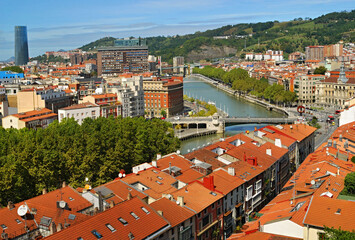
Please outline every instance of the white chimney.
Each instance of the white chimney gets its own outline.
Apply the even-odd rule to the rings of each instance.
[[[179,156],[181,152],[180,151],[180,150],[177,150],[176,152]]]
[[[180,206],[184,206],[184,197],[182,196],[178,196],[177,199],[177,203],[178,201]]]
[[[272,156],[272,152],[271,149],[266,149],[266,154],[270,156]]]
[[[232,175],[230,176],[235,176],[235,169],[233,167],[229,167],[228,170],[228,174]]]
[[[157,160],[161,159],[162,157],[160,153],[158,154],[157,155]]]
[[[155,167],[157,167],[157,161],[153,160],[152,162],[152,166]]]

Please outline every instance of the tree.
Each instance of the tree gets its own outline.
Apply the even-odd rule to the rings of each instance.
[[[326,71],[327,73],[327,69],[323,66],[319,66],[321,67],[316,68],[314,72],[314,74],[319,74],[324,75],[325,73]]]
[[[355,163],[355,157],[354,155],[351,159],[352,162]]]
[[[245,53],[241,53],[240,56],[241,59],[245,59],[246,55]]]
[[[326,240],[354,240],[355,238],[355,231],[353,230],[352,232],[341,230],[340,226],[339,229],[331,228],[324,226],[324,233],[319,232],[318,235],[319,235],[319,239]]]
[[[161,111],[161,115],[165,118],[167,115],[167,113],[165,109],[162,109]]]
[[[18,66],[7,66],[9,67],[5,67],[0,70],[3,71],[10,71],[18,73],[24,73],[23,69]]]
[[[347,174],[344,181],[344,188],[343,192],[346,194],[348,194],[355,195],[355,172],[353,172],[348,174]]]

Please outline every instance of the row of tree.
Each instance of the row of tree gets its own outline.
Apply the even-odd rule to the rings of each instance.
[[[231,70],[232,71],[227,72],[220,68],[216,68],[209,66],[207,66],[201,69],[199,68],[193,68],[193,73],[201,74],[208,77],[221,81],[226,84],[232,87],[233,89],[238,91],[242,94],[249,94],[259,98],[263,98],[271,101],[277,104],[290,104],[296,101],[297,97],[294,92],[286,91],[283,86],[276,84],[270,85],[267,79],[263,78],[259,80],[250,77],[247,71],[240,68]]]
[[[57,189],[64,180],[74,187],[84,186],[86,176],[92,185],[96,186],[114,179],[122,168],[129,173],[134,165],[152,160],[158,153],[165,154],[175,151],[180,147],[180,141],[175,137],[171,124],[159,119],[148,120],[142,118],[126,118],[122,119],[106,118],[99,118],[95,120],[87,118],[81,126],[73,119],[65,120],[60,123],[56,121],[50,124],[48,128],[35,130],[21,129],[22,130],[0,128],[0,203],[4,205],[9,201],[17,202],[39,195],[44,187],[49,190]]]

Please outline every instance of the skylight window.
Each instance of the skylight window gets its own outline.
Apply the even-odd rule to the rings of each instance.
[[[75,200],[71,197],[69,197],[69,200],[71,201]]]
[[[129,223],[128,222],[122,218],[121,217],[117,219],[125,226]]]
[[[140,218],[133,212],[129,213],[137,220]]]
[[[7,229],[7,226],[3,224],[1,226],[3,230]]]
[[[163,178],[159,176],[156,177],[160,180],[163,180]]]
[[[162,183],[158,181],[155,181],[160,185],[162,185]]]
[[[21,224],[22,223],[19,219],[15,219],[18,224]]]
[[[300,202],[296,204],[296,205],[290,212],[298,211],[303,205],[305,202],[305,201],[301,202]]]
[[[68,219],[73,220],[75,220],[76,216],[77,215],[71,214],[69,214]]]
[[[210,192],[211,195],[216,196],[218,195],[214,192]]]
[[[115,232],[116,230],[112,225],[108,224],[106,224],[106,226],[111,232]]]
[[[151,213],[146,209],[147,208],[142,207],[140,208],[147,214]]]
[[[101,239],[103,237],[100,233],[95,230],[92,230],[91,232],[97,239]]]

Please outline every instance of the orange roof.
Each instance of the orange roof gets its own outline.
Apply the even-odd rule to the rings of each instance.
[[[105,239],[125,240],[129,239],[129,234],[131,233],[135,239],[144,239],[147,237],[152,235],[162,229],[170,227],[169,223],[150,206],[140,199],[138,198],[133,198],[94,216],[87,220],[47,237],[48,240],[77,239],[81,238],[87,240],[96,240],[99,238],[94,235],[92,231],[96,230],[98,234],[100,234]],[[112,231],[108,228],[107,224],[109,224]],[[125,221],[125,224],[118,219],[124,219],[121,221]],[[138,217],[139,218],[134,217],[132,213]]]
[[[122,181],[133,186],[138,183],[145,185],[149,189],[145,189],[143,192],[153,198],[158,199],[162,197],[162,193],[169,193],[178,189],[173,187],[173,183],[175,183],[178,181],[168,173],[162,172],[155,168],[149,168],[149,169],[141,171],[137,174],[133,173],[128,175],[120,181]]]
[[[195,213],[185,207],[183,207],[172,201],[166,198],[161,198],[161,199],[154,202],[149,205],[157,211],[162,211],[163,213],[164,218],[166,218],[170,223],[172,227],[174,227],[182,223],[195,215]]]
[[[355,228],[355,223],[353,218],[355,210],[355,202],[351,201],[336,199],[329,198],[325,197],[313,197],[309,206],[309,208],[304,220],[304,224],[323,228],[325,226],[329,227],[333,227],[338,230],[340,226],[342,230],[349,231],[353,231]]]
[[[174,197],[175,200],[179,196],[180,196],[184,198],[184,205],[198,213],[200,212],[217,201],[223,198],[223,195],[217,192],[213,192],[203,186],[199,183],[198,182],[194,182],[190,184],[175,192],[171,193]]]
[[[190,169],[183,171],[182,170],[182,174],[178,176],[176,176],[176,180],[177,179],[185,183],[189,184],[191,182],[201,178],[205,175],[201,173],[196,170],[191,168],[192,169]]]
[[[31,118],[21,119],[20,120],[24,122],[28,122],[42,119],[52,118],[56,118],[58,115],[54,113],[51,113],[43,115],[39,116],[36,116]]]
[[[220,192],[224,195],[226,195],[237,188],[243,184],[244,184],[244,181],[237,177],[231,175],[227,173],[227,171],[223,169],[221,169],[214,172],[207,176],[213,176],[214,182],[215,187],[216,191]]]
[[[108,93],[110,94],[98,94],[90,95],[96,99],[104,98],[108,98],[117,97],[117,94],[112,94]]]
[[[204,148],[203,148],[192,152],[185,155],[184,155],[187,159],[191,160],[196,159],[202,162],[208,163],[208,164],[212,165],[212,169],[214,170],[220,167],[223,167],[227,165],[216,159],[218,156],[218,154]]]
[[[63,108],[59,109],[62,110],[67,110],[78,109],[87,108],[94,107],[98,107],[98,105],[88,102],[83,102],[85,103],[77,104]]]
[[[99,186],[93,189],[93,191],[97,192],[106,188],[112,191],[112,195],[108,196],[110,197],[105,198],[105,201],[109,203],[112,201],[116,204],[124,201],[127,200],[129,194],[133,197],[139,196],[142,200],[143,199],[147,197],[147,195],[139,191],[120,180],[115,180],[108,183]]]
[[[16,207],[12,209],[4,208],[0,209],[0,223],[6,225],[6,231],[11,239],[26,233],[24,232],[25,220],[16,213],[19,206],[26,204],[30,210],[36,209],[36,214],[30,214],[28,211],[27,215],[34,216],[34,221],[31,217],[27,219],[26,223],[30,230],[37,229],[37,223],[40,223],[43,216],[50,218],[57,224],[61,223],[63,227],[65,222],[72,225],[78,222],[80,222],[90,217],[77,212],[93,206],[92,204],[85,199],[77,192],[69,186],[38,196],[27,200],[14,205]],[[62,210],[57,207],[57,202],[62,200],[67,203],[69,210]],[[76,216],[73,221],[68,218],[69,214],[72,214]],[[18,219],[21,223],[16,223]]]
[[[277,125],[280,127],[274,126],[268,126],[268,127],[276,132],[286,134],[286,135],[295,139],[300,142],[301,141],[312,134],[317,130],[317,128],[309,126],[306,124],[292,124],[290,125]]]
[[[229,240],[233,240],[237,239],[244,240],[297,240],[301,238],[296,238],[284,236],[279,235],[275,234],[268,233],[262,232],[256,231],[258,232],[253,233],[243,236],[241,236],[237,234],[233,234],[227,239]]]
[[[21,119],[33,117],[39,115],[52,113],[52,111],[46,108],[42,108],[44,109],[30,111],[22,113],[21,113],[10,115],[18,118],[21,120]]]

